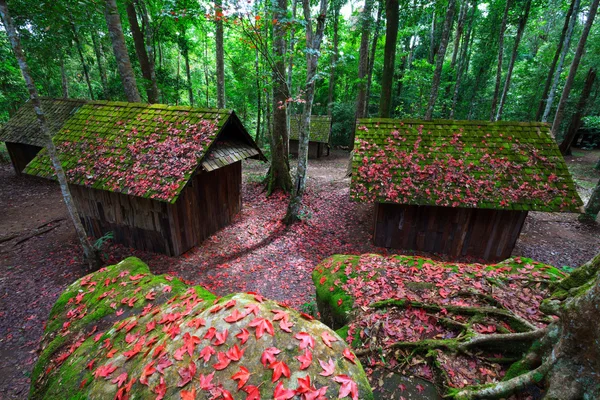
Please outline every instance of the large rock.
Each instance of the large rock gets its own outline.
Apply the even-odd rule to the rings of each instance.
[[[186,399],[316,399],[337,398],[372,399],[371,389],[359,361],[337,334],[321,323],[284,306],[251,293],[230,295],[219,299],[201,287],[190,287],[176,278],[152,275],[145,264],[134,257],[82,278],[69,287],[54,306],[42,342],[42,353],[33,373],[30,399],[88,399],[159,399],[163,398]]]

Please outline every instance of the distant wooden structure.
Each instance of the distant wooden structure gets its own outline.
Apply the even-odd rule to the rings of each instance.
[[[582,204],[563,158],[549,132],[549,125],[540,123],[531,123],[468,121],[434,121],[375,119],[365,119],[358,122],[351,186],[351,198],[356,201],[375,203],[373,235],[374,243],[378,246],[442,254],[455,259],[470,257],[491,261],[498,261],[510,257],[529,211],[562,211],[579,212]]]
[[[330,146],[329,146],[331,127],[331,118],[327,116],[320,116],[312,115],[311,119],[309,145],[309,149],[308,154],[309,158],[320,158],[326,153],[327,157],[330,152]],[[299,137],[300,115],[293,115],[290,119],[290,132],[289,149],[290,153],[296,156],[298,155]]]
[[[21,173],[26,166],[37,154],[45,145],[46,140],[43,136],[33,107],[29,101],[20,107],[7,123],[0,127],[0,141],[4,141],[14,170],[17,175],[21,175]],[[47,120],[51,135],[56,134],[71,115],[86,102],[85,100],[73,99],[63,99],[41,98],[41,104]]]
[[[108,232],[113,232],[115,242],[138,249],[178,256],[229,224],[241,208],[242,160],[246,158],[266,160],[234,112],[226,110],[200,109],[187,107],[114,102],[90,102],[78,111],[55,137],[60,156],[66,171],[74,199],[87,232],[94,237],[100,237]],[[26,169],[25,173],[48,178],[53,177],[48,158],[44,149]]]

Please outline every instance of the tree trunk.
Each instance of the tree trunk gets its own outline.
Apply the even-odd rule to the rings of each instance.
[[[215,17],[216,31],[215,35],[216,47],[216,64],[217,86],[217,108],[226,108],[225,89],[224,60],[223,31],[223,23],[222,0],[215,0],[215,11],[216,15]]]
[[[272,160],[269,172],[267,189],[267,193],[270,194],[279,189],[287,193],[291,190],[291,179],[289,171],[288,151],[289,141],[289,131],[286,102],[289,97],[289,92],[287,87],[287,83],[285,66],[286,44],[286,29],[282,23],[277,23],[273,28],[273,50],[275,59],[273,65],[272,75],[273,85],[273,96],[272,100],[273,112],[272,132],[270,136]],[[274,13],[273,19],[280,21],[284,19],[287,13],[287,0],[277,0],[277,7]]]
[[[120,18],[117,7],[116,0],[105,0],[105,16],[110,37],[112,42],[113,50],[127,101],[141,103],[141,98],[137,88],[136,79],[132,68],[125,41]]]
[[[296,32],[295,24],[292,24],[290,31],[289,47],[288,54],[289,55],[288,59],[287,74],[286,74],[288,90],[291,98],[293,95],[293,72],[294,56],[296,40],[295,36]],[[292,0],[292,20],[296,21],[297,11],[297,0]],[[288,125],[289,127],[290,121],[291,110],[288,110],[287,116],[288,120]]]
[[[561,54],[567,31],[570,24],[571,17],[573,13],[575,3],[580,0],[572,0],[570,6],[566,15],[565,20],[557,48],[546,79],[544,89],[540,101],[536,115],[535,120],[538,121],[542,118],[548,94],[552,81],[557,63]]]
[[[456,0],[449,0],[442,32],[442,36],[436,57],[436,67],[434,72],[429,100],[424,118],[427,120],[431,120],[433,115],[434,108],[437,98],[441,79],[442,69],[451,30],[452,30],[454,11]]]
[[[452,101],[449,118],[454,120],[462,82],[463,75],[468,71],[469,61],[468,57],[475,16],[475,13],[477,9],[477,2],[475,0],[471,9],[471,14],[469,20],[469,24],[465,33],[465,37],[463,38],[460,59],[458,62],[457,74]]]
[[[598,6],[600,0],[593,0],[590,6],[589,13],[578,44],[569,72],[556,112],[552,126],[552,134],[556,137],[559,131],[564,115],[566,105],[572,86],[574,82],[578,67],[581,60],[587,39],[597,12]]]
[[[93,247],[87,236],[82,224],[75,204],[70,193],[66,177],[53,142],[51,134],[39,98],[38,93],[33,80],[15,27],[8,11],[6,0],[0,0],[0,16],[28,89],[32,105],[36,114],[40,127],[42,133],[45,138],[47,152],[51,160],[60,186],[64,201],[83,249],[84,253],[84,257],[89,266],[89,270],[94,270],[101,266],[102,262],[99,251]]]
[[[306,185],[308,162],[308,152],[310,133],[310,125],[317,73],[318,62],[325,26],[326,16],[327,12],[328,0],[321,0],[319,14],[316,20],[316,29],[314,30],[311,15],[310,0],[302,0],[303,9],[306,26],[306,48],[307,72],[305,88],[305,101],[299,131],[298,165],[292,194],[284,221],[288,224],[292,223],[300,219],[300,209]]]
[[[430,64],[434,64],[435,59],[435,55],[437,51],[435,45],[435,41],[436,21],[436,17],[435,8],[432,14],[432,20],[430,30],[429,39],[430,45],[429,43],[429,48],[428,61]],[[434,7],[435,7],[435,3],[434,2]]]
[[[261,133],[261,122],[262,100],[262,89],[260,83],[259,53],[257,48],[255,51],[256,55],[255,56],[255,69],[256,77],[255,84],[256,82],[257,100],[257,121],[255,138],[256,144],[260,147],[262,143],[262,139],[260,135]]]
[[[511,57],[508,68],[502,93],[501,95],[497,113],[495,119],[496,121],[500,120],[502,115],[503,109],[510,86],[511,79],[514,66],[517,56],[518,49],[524,30],[526,26],[530,10],[532,0],[527,0],[525,5],[525,9],[523,14],[519,21],[519,24]]]
[[[150,21],[150,17],[144,1],[142,0],[136,0],[136,4],[139,6],[142,20],[145,47],[148,60],[150,75],[150,79],[153,95],[158,103],[159,99],[160,93],[158,89],[158,84],[156,75],[155,60],[154,43],[152,31],[152,27]],[[150,96],[148,96],[149,100],[150,103]]]
[[[457,22],[456,35],[454,39],[454,45],[452,57],[451,62],[451,67],[453,70],[456,64],[457,58],[459,53],[460,41],[464,28],[468,8],[468,0],[463,0],[460,9],[458,20]]]
[[[497,65],[495,85],[494,92],[492,99],[491,107],[490,120],[493,121],[496,117],[498,97],[500,89],[502,73],[502,69],[504,48],[504,37],[506,29],[508,15],[511,3],[511,0],[507,0],[501,24],[498,42],[498,50]]]
[[[179,40],[179,46],[184,59],[186,76],[187,82],[188,98],[190,106],[194,106],[194,98],[192,85],[191,72],[189,58],[189,43],[187,39],[187,32],[183,27],[180,31]],[[207,79],[207,92],[208,90],[208,77]]]
[[[103,62],[103,56],[101,47],[99,44],[95,34],[92,31],[91,36],[99,74],[100,75],[103,91],[103,96],[105,100],[110,100],[110,97],[108,89],[108,82],[106,73]]]
[[[84,58],[82,45],[79,39],[78,31],[74,23],[71,21],[71,28],[73,35],[73,39],[76,45],[76,46],[84,74],[85,79],[87,84],[89,94],[91,100],[94,100],[94,96],[89,75],[88,67],[86,63]]]
[[[69,94],[68,81],[66,73],[66,71],[64,63],[64,57],[61,57],[60,62],[61,76],[61,80],[62,94],[63,98],[69,98]]]
[[[382,1],[386,0],[378,0],[378,8],[375,27],[372,43],[371,50],[368,63],[368,75],[366,93],[365,109],[364,113],[366,118],[369,114],[369,103],[371,96],[372,74],[373,76],[374,62],[377,48],[377,44],[379,37],[381,28],[382,18],[382,14],[383,6]]]
[[[574,27],[576,23],[580,5],[580,1],[576,0],[573,9],[573,15],[569,22],[569,25],[565,36],[561,54],[553,79],[551,88],[547,98],[543,115],[541,120],[544,122],[548,121],[553,102],[558,86],[564,63],[566,56],[569,51],[571,38],[573,33]]]
[[[570,153],[570,149],[576,135],[582,123],[582,118],[585,114],[587,105],[596,76],[596,72],[594,68],[590,68],[587,75],[582,93],[581,94],[576,110],[572,117],[569,129],[559,147],[562,154],[566,155]]]
[[[335,98],[335,74],[337,65],[337,60],[339,48],[339,19],[340,11],[342,3],[339,1],[335,1],[333,9],[333,52],[331,56],[331,62],[329,78],[328,101],[328,115],[331,119]]]
[[[371,24],[371,14],[374,3],[374,0],[365,0],[365,3],[363,11],[360,15],[361,33],[361,39],[359,52],[358,87],[358,93],[356,105],[355,120],[365,117],[366,91],[366,80],[368,72],[368,48]],[[353,122],[350,137],[350,146],[354,146],[356,124]]]
[[[386,0],[386,35],[384,53],[384,61],[381,86],[381,94],[379,110],[379,116],[382,118],[390,118],[391,105],[395,64],[396,49],[399,24],[399,0]]]
[[[153,65],[152,65],[146,50],[146,46],[144,42],[144,36],[141,30],[138,22],[137,15],[133,0],[128,0],[126,3],[126,10],[129,23],[130,29],[134,42],[135,49],[142,73],[146,90],[148,102],[152,104],[158,102],[158,90],[154,72],[153,71]]]

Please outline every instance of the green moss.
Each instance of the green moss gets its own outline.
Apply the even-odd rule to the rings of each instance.
[[[507,371],[502,381],[506,381],[514,378],[530,371],[530,368],[522,361],[524,360],[519,360],[511,365]]]

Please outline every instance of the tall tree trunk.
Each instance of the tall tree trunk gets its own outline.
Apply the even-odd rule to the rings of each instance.
[[[261,133],[261,123],[262,101],[262,89],[260,83],[260,77],[259,56],[258,47],[255,51],[255,68],[256,78],[255,78],[257,98],[257,122],[256,129],[255,140],[258,146],[261,146],[262,142]]]
[[[559,147],[560,150],[563,155],[569,154],[571,146],[576,135],[581,126],[582,118],[585,114],[588,101],[596,78],[596,72],[594,68],[590,68],[588,72],[580,98],[575,112],[572,117],[567,133],[564,138]]]
[[[113,50],[127,101],[141,103],[141,98],[137,88],[136,79],[133,71],[125,42],[121,21],[117,7],[116,0],[105,0],[105,16],[110,37],[112,42]]]
[[[78,53],[84,74],[88,89],[88,92],[90,96],[90,99],[94,100],[94,96],[89,75],[88,67],[85,61],[82,45],[79,39],[78,30],[73,22],[70,23],[74,42],[75,42]]]
[[[339,48],[339,18],[342,2],[334,0],[335,1],[333,9],[333,52],[331,56],[331,62],[329,78],[328,101],[328,115],[331,119],[334,104],[335,86],[335,75],[337,64],[337,60]]]
[[[570,6],[566,15],[563,27],[556,51],[547,76],[545,83],[544,89],[540,101],[536,115],[535,120],[539,122],[542,117],[545,107],[549,91],[553,78],[556,66],[560,56],[562,52],[563,45],[565,41],[567,31],[570,24],[571,19],[573,12],[575,3],[580,0],[572,0]]]
[[[574,82],[578,67],[585,48],[585,45],[595,17],[597,12],[598,6],[600,0],[593,0],[590,6],[588,17],[585,24],[571,65],[556,112],[552,126],[552,134],[556,137],[560,129],[561,124],[564,117],[564,113],[566,105],[572,86]]]
[[[434,9],[432,15],[432,19],[429,36],[429,46],[428,61],[430,64],[434,64],[435,60],[435,55],[437,51],[435,45],[436,20],[435,3],[434,4]]]
[[[471,14],[469,18],[467,30],[466,31],[462,43],[460,58],[458,61],[458,65],[456,81],[454,87],[454,91],[452,99],[452,105],[450,111],[449,118],[454,120],[462,82],[463,75],[468,72],[469,64],[469,47],[471,43],[471,38],[473,30],[475,15],[477,8],[477,1],[474,1],[471,10]]]
[[[502,69],[504,49],[504,36],[506,31],[507,21],[509,11],[511,4],[512,0],[507,0],[501,24],[499,36],[498,41],[498,47],[497,66],[494,93],[492,98],[490,118],[492,122],[495,118],[497,110],[498,97],[501,85]]]
[[[359,53],[359,59],[358,78],[359,82],[358,87],[358,93],[356,105],[355,119],[365,118],[366,91],[366,80],[368,72],[368,48],[371,25],[371,14],[375,0],[365,0],[365,5],[360,17],[361,33],[361,39]],[[356,124],[353,122],[350,137],[350,146],[354,146]]]
[[[67,180],[56,150],[41,104],[38,93],[33,80],[15,27],[9,13],[6,0],[0,0],[0,16],[28,89],[32,105],[36,114],[40,127],[42,133],[45,139],[47,152],[51,160],[60,186],[64,201],[83,249],[85,259],[88,264],[90,270],[94,270],[98,268],[102,262],[99,251],[93,247],[87,236],[82,224],[75,204],[71,196]]]
[[[152,104],[158,102],[158,90],[155,73],[153,71],[154,67],[148,55],[144,41],[144,35],[141,30],[138,22],[136,9],[132,0],[128,0],[126,3],[126,10],[131,33],[134,41],[134,45],[144,81],[148,102]]]
[[[593,191],[591,196],[586,205],[584,213],[579,216],[579,221],[595,221],[597,217],[600,212],[600,180],[599,180]],[[600,165],[600,161],[599,159],[598,165]]]
[[[377,45],[380,33],[382,21],[382,13],[384,5],[382,2],[386,0],[379,0],[378,3],[377,14],[374,33],[372,43],[371,50],[368,63],[368,75],[366,93],[365,109],[364,113],[366,118],[369,114],[369,101],[371,97],[371,92],[372,78],[374,66],[374,62],[377,48]]]
[[[295,36],[296,32],[295,24],[292,24],[290,30],[290,34],[288,56],[288,62],[286,78],[287,78],[287,87],[291,97],[293,97],[294,92],[293,89],[293,74],[294,56],[296,40]],[[292,0],[292,20],[296,21],[297,13],[297,0]],[[288,126],[289,122],[291,113],[288,109],[287,118],[288,116]]]
[[[217,93],[217,108],[226,108],[225,89],[224,60],[223,35],[224,35],[223,28],[223,19],[222,0],[215,0],[215,7],[216,33],[215,32],[216,57]]]
[[[381,95],[379,109],[379,116],[382,118],[390,118],[392,96],[394,72],[395,68],[395,61],[399,23],[399,0],[386,0],[386,35],[384,51],[384,60],[381,87]]]
[[[61,77],[61,81],[62,93],[63,98],[68,98],[69,96],[68,80],[67,77],[64,61],[64,55],[60,60]]]
[[[285,222],[289,224],[299,220],[300,216],[300,209],[306,185],[308,161],[308,152],[310,132],[310,125],[317,73],[319,54],[324,32],[327,12],[328,0],[321,0],[319,13],[316,22],[316,28],[314,31],[310,5],[310,0],[302,0],[303,9],[306,26],[306,48],[307,72],[305,88],[305,101],[299,131],[298,165],[292,194],[285,218]]]
[[[160,95],[160,92],[158,88],[158,83],[156,75],[154,43],[154,37],[152,31],[152,27],[149,14],[144,0],[136,0],[136,4],[139,6],[143,27],[144,40],[146,52],[148,59],[150,74],[150,81],[152,84],[152,91],[153,91],[157,101]],[[159,48],[160,50],[160,43]]]
[[[456,0],[449,0],[442,32],[442,36],[436,57],[436,66],[432,81],[432,86],[428,104],[424,118],[427,120],[431,120],[433,115],[434,107],[436,102],[440,84],[443,65],[450,34],[452,28],[454,12]]]
[[[189,56],[189,43],[187,39],[187,33],[185,28],[181,28],[179,38],[179,45],[184,59],[186,76],[187,82],[188,98],[190,106],[194,106],[194,99],[192,83]],[[207,91],[208,89],[208,78],[207,80]]]
[[[558,86],[564,63],[566,56],[569,51],[572,35],[579,11],[580,1],[576,0],[573,9],[573,14],[569,22],[569,26],[565,36],[559,61],[555,70],[551,88],[546,101],[544,112],[542,116],[542,121],[547,123]]]
[[[464,28],[468,8],[468,0],[463,0],[461,4],[460,9],[459,15],[457,23],[456,34],[454,40],[454,45],[452,57],[451,62],[451,67],[453,70],[456,64],[457,58],[459,53],[460,41]]]
[[[499,104],[497,113],[495,119],[496,121],[500,120],[502,115],[503,109],[510,86],[511,79],[514,66],[517,56],[518,49],[524,30],[526,26],[530,10],[532,0],[527,0],[524,12],[519,21],[519,24],[511,57],[506,75],[505,81]]]
[[[104,67],[102,49],[98,42],[98,40],[93,31],[91,34],[92,42],[96,59],[97,66],[100,77],[103,90],[103,98],[110,101],[110,97],[108,89],[108,82],[106,72]]]
[[[289,131],[286,102],[289,97],[289,92],[287,86],[286,72],[285,68],[286,40],[285,41],[286,30],[282,22],[277,22],[273,28],[273,46],[274,60],[272,73],[273,87],[273,96],[272,100],[273,114],[272,132],[270,136],[272,160],[269,172],[267,193],[270,194],[279,189],[285,192],[289,192],[292,186],[290,177],[288,155]],[[277,0],[277,3],[273,18],[278,21],[282,21],[286,16],[288,7],[287,0]]]

